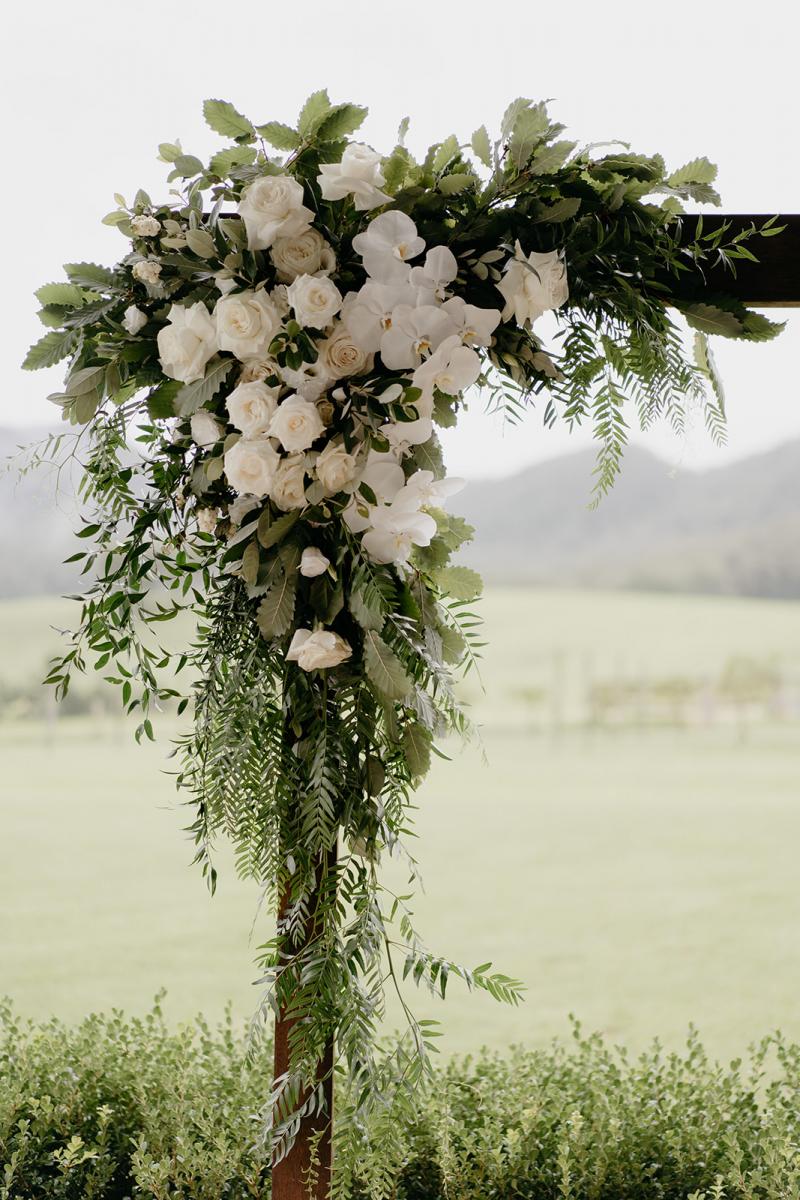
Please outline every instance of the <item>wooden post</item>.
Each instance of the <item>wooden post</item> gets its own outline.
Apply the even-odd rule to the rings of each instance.
[[[332,1180],[332,1134],[334,1041],[330,1038],[318,1067],[318,1081],[322,1084],[326,1112],[303,1118],[291,1149],[280,1162],[272,1163],[272,1200],[329,1200]],[[274,1039],[274,1079],[284,1075],[289,1068],[289,1036],[296,1017],[288,1017],[282,1008],[275,1022]],[[337,855],[335,847],[321,859],[317,872],[317,885],[309,906],[310,916],[303,936],[308,941],[314,937],[317,926],[317,912],[320,889],[326,886],[326,875],[331,867],[335,867]],[[288,889],[282,901],[278,918],[280,923],[291,901]],[[302,945],[295,945],[295,951],[302,949]]]

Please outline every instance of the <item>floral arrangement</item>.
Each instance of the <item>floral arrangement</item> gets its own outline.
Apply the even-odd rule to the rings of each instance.
[[[449,136],[417,163],[404,143],[407,122],[388,156],[352,139],[366,111],[316,92],[294,126],[252,123],[225,101],[206,101],[205,119],[229,143],[205,164],[176,142],[159,147],[173,191],[162,204],[142,192],[105,218],[131,242],[118,265],[68,264],[66,280],[39,289],[46,333],[25,359],[28,369],[70,360],[64,390],[53,397],[76,434],[89,549],[77,552],[88,580],[75,637],[48,677],[62,695],[91,656],[141,719],[136,736],[153,737],[152,714],[165,704],[191,705],[192,729],[178,740],[179,784],[190,794],[197,859],[214,887],[213,845],[221,834],[234,840],[239,870],[263,885],[278,915],[277,935],[260,952],[268,1010],[292,1016],[289,1061],[267,1105],[277,1157],[290,1146],[300,1118],[326,1105],[319,1067],[332,1040],[350,1081],[343,1129],[363,1132],[396,1084],[402,1093],[426,1070],[433,1031],[403,1004],[410,1028],[388,1057],[376,1051],[386,983],[399,988],[400,974],[443,995],[450,976],[515,1003],[522,985],[483,966],[471,971],[427,950],[414,929],[407,898],[392,895],[378,877],[381,857],[403,855],[412,792],[429,767],[436,737],[468,729],[453,692],[453,674],[475,662],[477,574],[450,561],[473,531],[445,506],[463,483],[445,474],[436,429],[454,424],[475,387],[512,420],[542,393],[545,423],[591,421],[599,440],[597,495],[613,483],[625,441],[625,403],[632,400],[645,424],[661,414],[680,425],[688,403],[703,405],[711,431],[719,434],[725,414],[707,333],[766,340],[780,328],[729,297],[706,295],[706,267],[752,256],[743,236],[728,237],[725,225],[687,241],[681,218],[684,201],[716,202],[713,166],[702,158],[669,173],[662,159],[614,146],[602,154],[564,139],[543,105],[517,99],[505,112],[497,141],[482,126],[466,146]],[[158,630],[186,608],[197,620],[177,649]],[[559,333],[547,350],[536,331],[537,319],[554,311]],[[695,331],[694,359],[688,358],[679,313]]]

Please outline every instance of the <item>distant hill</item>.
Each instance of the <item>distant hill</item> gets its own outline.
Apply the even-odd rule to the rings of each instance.
[[[728,466],[702,471],[672,471],[666,463],[636,446],[627,451],[622,474],[611,494],[594,510],[588,509],[594,461],[592,450],[544,462],[506,479],[473,483],[454,500],[453,508],[477,527],[476,542],[460,556],[494,582],[676,591],[800,598],[800,440]],[[64,592],[76,588],[78,571],[61,563],[76,547],[71,533],[75,527],[69,478],[62,478],[58,498],[52,471],[41,471],[19,481],[1,462],[20,445],[43,437],[46,430],[0,430],[0,597]]]
[[[588,509],[594,459],[592,450],[547,461],[507,479],[471,484],[452,506],[476,527],[476,542],[462,553],[465,560],[495,581],[749,595],[784,598],[800,598],[800,440],[730,465],[703,471],[673,471],[665,462],[639,447],[628,448],[619,481],[597,509]]]

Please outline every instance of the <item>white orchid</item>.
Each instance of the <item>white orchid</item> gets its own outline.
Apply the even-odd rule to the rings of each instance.
[[[392,505],[399,511],[417,511],[423,508],[431,507],[442,508],[449,497],[458,493],[467,485],[465,480],[456,476],[436,479],[432,471],[418,469],[407,481],[395,498]]]
[[[390,201],[390,197],[379,189],[386,182],[380,168],[381,157],[369,147],[360,143],[350,143],[346,148],[339,163],[321,164],[317,179],[323,199],[331,201],[341,200],[351,194],[354,198],[354,205],[357,211],[367,211]]]
[[[452,297],[443,304],[442,308],[452,322],[462,341],[469,346],[490,346],[493,332],[502,319],[500,309],[478,307],[467,303],[460,297]]]
[[[396,454],[403,455],[407,453],[416,445],[421,445],[429,440],[433,432],[433,424],[430,416],[422,416],[415,420],[407,422],[388,422],[380,427],[380,431]]]
[[[372,526],[362,537],[362,547],[375,562],[403,564],[407,563],[414,546],[428,546],[437,529],[435,520],[424,512],[399,510],[393,505],[377,508],[372,515]]]
[[[370,354],[379,350],[383,333],[392,326],[394,310],[401,305],[414,306],[416,293],[407,282],[399,281],[387,285],[370,279],[359,291],[346,293],[341,313],[341,317],[356,344]]]
[[[431,247],[426,256],[424,265],[411,268],[410,275],[410,283],[417,291],[419,303],[431,304],[435,302],[441,303],[447,296],[446,287],[457,278],[458,264],[453,252],[444,246]]]
[[[416,368],[412,377],[414,385],[422,390],[423,397],[432,397],[435,390],[447,395],[456,396],[474,384],[481,373],[481,361],[475,350],[463,344],[459,336],[455,334],[446,338],[426,361]]]
[[[380,351],[384,366],[391,370],[417,367],[427,355],[436,350],[443,341],[454,333],[453,323],[442,308],[432,305],[421,305],[415,308],[408,305],[398,305],[393,311],[390,325],[381,336]]]
[[[371,449],[367,457],[366,464],[360,476],[360,481],[366,484],[371,490],[379,502],[391,503],[405,485],[405,477],[396,455],[390,452],[381,452]]]
[[[353,240],[353,249],[362,257],[365,270],[370,277],[386,283],[399,279],[404,280],[407,276],[407,262],[421,253],[425,246],[425,241],[418,234],[414,222],[404,213],[394,210],[382,214],[371,221],[365,232],[357,235]]]

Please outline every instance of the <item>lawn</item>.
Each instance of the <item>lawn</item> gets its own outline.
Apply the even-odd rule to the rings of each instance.
[[[422,998],[421,1008],[446,1019],[448,1049],[542,1041],[567,1029],[567,1013],[637,1046],[655,1033],[675,1045],[693,1020],[713,1050],[727,1055],[777,1024],[800,1039],[800,891],[795,867],[800,833],[798,725],[757,721],[742,739],[736,725],[722,719],[710,727],[597,730],[571,724],[587,679],[684,673],[712,677],[733,653],[795,664],[800,658],[800,605],[741,600],[509,590],[490,593],[484,605],[489,643],[482,672],[485,692],[472,677],[464,685],[483,733],[483,749],[453,750],[454,762],[438,762],[420,795],[418,855],[428,887],[415,909],[431,945],[474,965],[487,960],[528,982],[528,1001],[508,1012],[482,997],[464,997],[455,986],[444,1007]],[[72,1016],[110,1005],[141,1011],[160,986],[168,990],[167,1011],[177,1019],[201,1008],[213,1015],[229,997],[244,1019],[254,1006],[251,927],[255,944],[269,933],[254,886],[236,882],[224,857],[218,896],[209,898],[180,829],[187,822],[165,770],[165,743],[138,748],[121,722],[102,718],[0,724],[2,831],[0,842],[0,985],[27,1013]],[[68,605],[39,601],[0,606],[0,680],[22,680],[38,672],[48,652],[48,624],[68,621]],[[527,696],[533,683],[541,688],[539,701]]]

